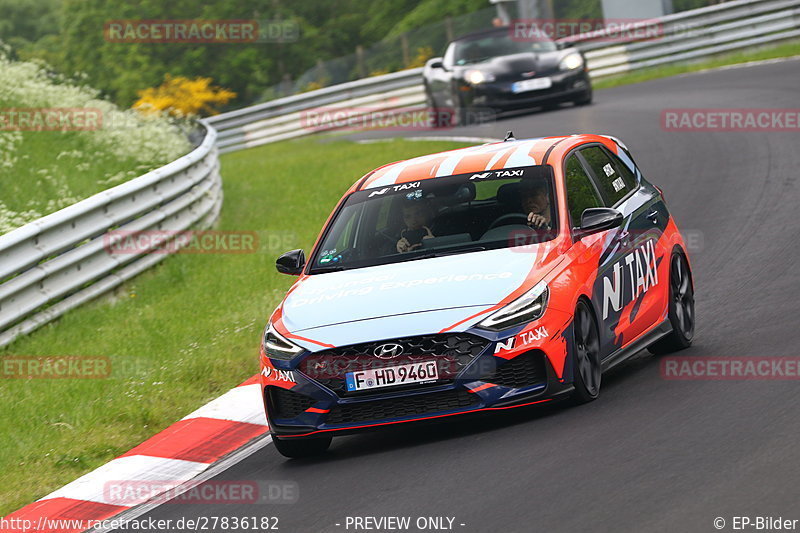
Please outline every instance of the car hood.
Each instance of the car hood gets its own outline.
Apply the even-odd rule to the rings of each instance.
[[[291,333],[328,344],[339,345],[343,343],[341,325],[347,325],[347,343],[358,336],[357,331],[371,328],[368,322],[406,326],[395,330],[386,337],[403,336],[423,326],[427,332],[438,332],[497,304],[524,284],[533,285],[544,277],[561,259],[548,243],[537,245],[477,252],[308,276],[296,284],[284,301],[282,309],[283,324]],[[405,317],[388,321],[389,317]]]
[[[497,57],[491,59],[484,62],[464,66],[462,72],[469,70],[476,69],[496,75],[518,74],[525,72],[533,72],[540,73],[547,72],[558,69],[559,62],[565,54],[562,50],[535,54],[530,52]]]

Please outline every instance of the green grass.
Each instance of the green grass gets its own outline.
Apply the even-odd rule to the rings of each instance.
[[[7,57],[0,42],[0,235],[167,163],[190,150],[190,144],[178,126],[158,117],[146,117],[135,111],[125,111],[98,97],[95,90],[55,74],[40,64],[13,60]],[[65,118],[74,113],[74,127],[88,127],[85,131],[30,131],[32,115],[39,114],[40,119],[59,107],[59,114]],[[71,121],[62,123],[57,117],[56,125],[62,124],[69,130]],[[16,113],[26,111],[30,115],[24,118]],[[76,122],[85,117],[92,122]]]
[[[98,149],[86,134],[79,132],[26,131],[21,133],[22,139],[15,152],[16,163],[11,170],[0,170],[0,188],[3,204],[15,211],[34,210],[49,214],[48,203],[62,204],[65,196],[79,200],[139,175],[154,165],[138,165],[134,159],[122,159]],[[0,108],[13,107],[0,101]],[[116,179],[108,179],[116,175]]]
[[[257,372],[257,355],[262,327],[294,278],[276,273],[273,262],[278,254],[293,247],[309,248],[336,201],[356,179],[372,168],[391,161],[462,146],[456,143],[399,141],[362,145],[341,141],[319,144],[315,139],[275,144],[222,157],[225,202],[218,230],[258,231],[262,248],[258,253],[235,255],[179,255],[168,258],[161,265],[131,281],[114,295],[86,305],[0,351],[1,356],[110,356],[113,374],[106,380],[0,380],[0,473],[0,516],[13,511],[114,458]]]
[[[711,59],[696,62],[684,63],[644,69],[625,74],[604,78],[592,82],[595,89],[608,88],[637,83],[709,69],[755,61],[795,56],[800,55],[800,41],[792,41],[776,46],[760,48],[750,51],[726,54],[722,54]]]

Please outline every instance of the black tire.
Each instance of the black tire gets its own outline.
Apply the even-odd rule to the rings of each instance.
[[[593,91],[590,89],[585,92],[580,98],[573,101],[576,106],[586,106],[591,104],[593,100]]]
[[[453,110],[454,122],[456,126],[461,127],[470,125],[470,117],[471,115],[468,108],[464,107],[462,103],[458,102]]]
[[[436,103],[427,85],[425,87],[426,103],[431,114],[433,129],[449,128],[453,126],[454,118],[452,110],[445,109],[437,107]]]
[[[571,397],[572,404],[583,404],[595,400],[599,395],[602,376],[602,367],[600,357],[600,351],[599,332],[596,320],[589,304],[584,300],[579,300],[575,313],[573,324],[573,334],[574,338],[572,360],[574,393]]]
[[[332,436],[305,438],[298,437],[292,438],[282,438],[273,434],[272,438],[276,448],[283,456],[290,458],[302,458],[309,457],[321,454],[328,450],[332,441]]]
[[[671,333],[660,339],[648,347],[649,351],[657,356],[685,349],[691,346],[694,335],[695,323],[694,296],[693,282],[688,263],[684,254],[676,251],[672,255],[670,262],[669,297],[668,311],[669,319],[673,329]]]

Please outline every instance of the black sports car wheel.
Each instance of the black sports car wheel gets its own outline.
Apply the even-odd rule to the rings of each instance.
[[[673,331],[649,347],[650,351],[655,354],[664,354],[687,348],[691,346],[694,334],[695,324],[694,294],[692,276],[685,256],[679,252],[673,252],[670,264],[669,307],[668,312]]]
[[[430,90],[426,84],[425,88],[426,102],[428,110],[431,115],[431,122],[434,129],[453,127],[452,126],[455,120],[453,111],[448,109],[437,107],[436,101],[434,99]]]
[[[591,104],[593,100],[593,93],[592,89],[588,89],[583,95],[574,101],[576,106],[586,106]]]
[[[602,368],[600,358],[600,348],[598,328],[593,314],[588,304],[581,299],[576,308],[573,325],[574,335],[573,364],[573,379],[575,390],[571,399],[575,404],[582,404],[596,399],[599,395],[602,373]]]

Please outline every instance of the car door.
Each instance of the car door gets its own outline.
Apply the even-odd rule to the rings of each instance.
[[[600,335],[600,352],[602,359],[614,352],[620,347],[615,344],[616,336],[614,330],[620,314],[609,300],[608,294],[614,295],[614,291],[619,291],[619,269],[614,267],[624,258],[627,244],[620,242],[621,230],[613,229],[602,233],[585,237],[580,242],[576,242],[576,260],[580,263],[578,272],[581,278],[593,279],[590,296],[597,316]],[[571,228],[580,227],[581,216],[585,209],[607,206],[606,200],[578,149],[570,153],[565,160],[564,172]]]
[[[579,155],[600,193],[606,206],[619,210],[624,217],[622,226],[618,229],[606,252],[598,277],[600,284],[597,296],[601,299],[600,306],[607,339],[617,348],[623,347],[661,321],[665,307],[662,289],[666,282],[659,278],[658,266],[663,257],[663,252],[659,247],[659,240],[666,226],[668,215],[659,194],[650,186],[642,186],[639,172],[626,152],[620,148],[624,160],[599,143],[581,147]]]

